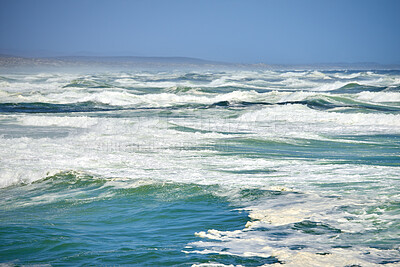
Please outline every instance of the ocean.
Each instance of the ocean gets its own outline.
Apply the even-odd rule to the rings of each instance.
[[[7,266],[301,266],[400,266],[400,71],[310,70],[281,71],[261,69],[256,70],[238,69],[57,71],[12,71],[0,73],[0,263]]]

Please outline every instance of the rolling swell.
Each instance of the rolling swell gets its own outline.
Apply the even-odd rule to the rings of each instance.
[[[398,113],[400,112],[400,108],[390,106],[374,104],[359,102],[348,99],[343,98],[338,101],[332,101],[332,99],[327,99],[322,98],[318,99],[314,99],[299,101],[290,101],[283,103],[278,103],[279,105],[292,104],[300,104],[305,105],[310,108],[318,110],[327,110],[327,111],[339,108],[349,108],[357,110],[363,112],[372,111],[381,112]]]
[[[168,110],[191,109],[233,108],[243,108],[260,105],[263,106],[286,105],[295,104],[304,105],[312,109],[324,111],[331,111],[329,110],[342,111],[376,112],[395,113],[400,113],[400,107],[381,104],[357,101],[350,98],[335,96],[323,96],[311,97],[303,100],[278,102],[256,101],[231,101],[225,100],[216,102],[211,104],[195,103],[176,103],[171,105],[158,107],[147,106],[123,105],[113,105],[91,101],[63,104],[37,102],[27,103],[0,103],[0,112],[11,113],[59,113],[82,112],[98,112],[107,111],[130,110]]]
[[[2,189],[3,197],[1,202],[5,208],[0,210],[0,221],[2,225],[0,232],[3,244],[0,254],[2,261],[9,262],[16,258],[20,261],[35,264],[45,263],[55,265],[68,263],[83,265],[100,265],[105,262],[112,262],[117,264],[152,265],[160,266],[167,265],[184,265],[189,262],[207,262],[211,257],[194,254],[187,255],[181,252],[187,244],[193,240],[194,229],[204,229],[220,228],[228,230],[237,229],[248,220],[247,213],[234,212],[227,199],[214,193],[219,190],[219,186],[203,186],[194,184],[168,183],[149,179],[133,180],[118,178],[101,178],[85,173],[72,171],[58,173],[28,185]],[[228,256],[223,262],[231,260]],[[43,220],[50,222],[43,224]],[[32,235],[36,236],[32,241]]]
[[[0,112],[15,113],[59,113],[82,112],[89,112],[104,111],[117,110],[121,108],[110,106],[105,104],[101,104],[93,102],[74,103],[68,104],[59,104],[36,102],[31,103],[0,103]]]
[[[112,85],[106,82],[102,81],[93,80],[87,79],[76,79],[65,85],[61,88],[68,88],[72,87],[77,88],[109,88],[113,87]]]
[[[377,92],[384,91],[388,89],[388,87],[377,86],[365,85],[360,84],[355,82],[351,82],[333,91],[335,93],[342,94],[355,93],[364,92],[362,91]]]
[[[312,109],[324,111],[334,110],[339,108],[343,108],[352,109],[352,111],[367,112],[379,112],[396,113],[394,114],[400,113],[400,107],[367,103],[360,102],[349,99],[343,98],[340,99],[336,98],[320,97],[322,98],[313,98],[304,100],[279,102],[275,103],[271,102],[257,102],[241,101],[237,102],[221,101],[208,106],[205,108],[228,107],[244,107],[260,105],[263,106],[286,105],[295,104],[304,105]]]

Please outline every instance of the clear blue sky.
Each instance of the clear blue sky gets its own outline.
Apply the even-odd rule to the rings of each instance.
[[[314,63],[359,62],[400,63],[400,0],[224,0],[63,0],[0,0],[0,53],[37,56],[68,55],[123,55],[146,56],[181,56],[231,62],[256,63]]]

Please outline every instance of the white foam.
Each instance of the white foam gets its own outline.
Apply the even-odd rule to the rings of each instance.
[[[203,266],[208,267],[242,267],[242,265],[232,265],[234,264],[227,265],[219,263],[214,262],[212,263],[205,263],[197,264],[193,264],[192,267],[205,267]]]
[[[17,120],[18,120],[18,124],[24,125],[35,126],[51,126],[68,127],[72,127],[87,128],[95,125],[98,123],[98,119],[84,116],[78,116],[74,117],[68,116],[38,116],[32,115],[34,116],[16,116]]]
[[[396,114],[382,114],[346,113],[328,112],[311,109],[302,105],[294,104],[288,104],[288,105],[269,107],[258,110],[248,112],[240,116],[237,120],[245,122],[253,127],[253,131],[257,129],[257,125],[263,126],[268,123],[269,128],[277,132],[292,134],[297,134],[303,132],[341,134],[348,134],[352,133],[357,134],[368,134],[375,132],[400,133],[400,115]]]
[[[284,72],[278,75],[281,77],[289,78],[292,77],[304,77],[307,73],[308,72],[298,71],[296,72],[290,71],[286,72]]]
[[[245,101],[249,102],[256,101],[280,101],[285,100],[285,96],[292,95],[293,99],[301,99],[314,94],[312,93],[298,92],[294,93],[282,92],[277,92],[259,93],[253,90],[246,91],[242,90],[238,90],[223,94],[199,93],[191,91],[179,94],[168,92],[153,94],[139,94],[126,90],[113,88],[90,91],[79,89],[70,89],[64,91],[55,93],[53,92],[44,94],[41,92],[34,92],[27,94],[22,94],[12,93],[4,91],[0,91],[3,96],[2,101],[4,103],[42,102],[46,103],[67,104],[85,102],[94,102],[112,105],[121,106],[150,107],[167,107],[182,104],[211,104],[222,101],[237,102]]]
[[[357,99],[364,101],[377,102],[377,103],[394,102],[400,102],[400,93],[398,92],[373,92],[363,91],[365,92],[361,92],[356,95]]]
[[[340,79],[353,79],[358,77],[362,74],[361,72],[357,72],[357,73],[346,74],[340,73],[335,73],[333,76]]]
[[[257,205],[249,208],[251,221],[246,224],[244,229],[231,231],[221,231],[213,229],[196,233],[195,236],[209,240],[190,243],[189,246],[200,249],[191,251],[193,253],[214,253],[241,256],[275,257],[289,266],[295,266],[313,264],[309,266],[334,266],[339,262],[345,265],[352,264],[378,266],[372,262],[378,262],[381,257],[394,258],[399,256],[397,250],[381,250],[355,245],[349,249],[331,248],[332,241],[347,233],[367,233],[376,227],[378,214],[370,214],[366,217],[358,212],[352,213],[341,211],[340,207],[352,206],[369,208],[371,204],[376,206],[376,200],[358,194],[356,196],[341,198],[323,198],[315,194],[311,194],[304,196],[293,194],[285,194],[278,198],[268,198],[263,201],[258,201]],[[290,227],[281,228],[286,225],[292,225],[303,221],[320,222],[335,229],[340,229],[340,232],[315,235],[300,232]],[[270,234],[276,232],[285,234],[283,238],[276,238]],[[290,250],[290,246],[305,246],[300,250]],[[395,214],[390,218],[386,218],[388,222],[395,220]],[[267,229],[261,231],[257,229]]]
[[[347,82],[336,81],[332,83],[325,83],[321,85],[316,86],[318,87],[313,88],[313,90],[318,91],[331,91],[336,90],[343,87],[343,86],[347,85]]]
[[[372,253],[368,250],[357,251],[353,249],[341,249],[339,248],[331,250],[329,254],[322,255],[310,252],[296,251],[291,251],[283,249],[274,251],[273,255],[280,259],[284,262],[285,266],[313,266],[317,267],[322,266],[332,267],[339,266],[351,266],[355,265],[366,266],[382,266],[379,264],[373,263],[366,259],[362,259],[363,253]],[[385,264],[385,266],[395,266],[398,264]],[[380,251],[380,253],[384,252],[386,251]]]
[[[365,133],[370,134],[371,130],[385,132],[399,132],[398,115],[382,114],[346,114],[315,111],[298,105],[285,105],[247,112],[237,118],[220,118],[214,114],[211,119],[207,116],[188,118],[149,118],[143,117],[121,118],[92,118],[84,116],[29,115],[25,114],[9,116],[4,114],[8,119],[15,118],[10,123],[26,126],[79,127],[86,131],[76,131],[63,138],[50,138],[45,135],[32,138],[27,137],[1,138],[0,147],[1,153],[0,157],[1,165],[8,170],[2,177],[2,185],[6,186],[19,181],[33,181],[43,177],[44,173],[53,169],[60,170],[85,170],[104,176],[137,178],[158,177],[165,180],[172,179],[181,182],[192,182],[205,184],[216,183],[229,185],[264,186],[279,186],[288,187],[285,183],[293,180],[304,181],[303,175],[317,182],[322,172],[327,177],[336,180],[341,176],[345,181],[352,172],[352,167],[341,167],[349,173],[338,173],[327,165],[310,164],[302,160],[250,159],[239,157],[230,157],[228,161],[214,150],[206,148],[210,145],[214,145],[223,152],[225,148],[229,148],[230,141],[223,143],[224,138],[249,137],[249,133],[255,137],[291,143],[300,142],[292,137],[326,140],[320,133]],[[264,170],[269,169],[276,172],[258,172],[246,175],[233,173],[228,171]],[[181,126],[194,128],[193,133],[176,130],[171,126]],[[241,98],[241,92],[235,92],[229,95],[230,99]],[[371,174],[382,172],[384,167],[369,170]],[[191,151],[190,147],[205,146],[204,150]],[[266,131],[266,125],[272,126],[271,131]],[[269,177],[267,185],[264,177]],[[225,131],[233,133],[221,133]]]

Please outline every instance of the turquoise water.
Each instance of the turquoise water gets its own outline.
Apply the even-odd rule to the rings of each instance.
[[[2,259],[16,264],[24,263],[35,264],[42,263],[57,264],[143,264],[160,265],[205,262],[204,257],[200,257],[196,254],[185,254],[180,252],[187,243],[193,240],[193,232],[199,229],[220,228],[228,230],[238,228],[246,222],[246,214],[232,211],[232,207],[225,198],[213,196],[212,192],[219,189],[215,186],[201,186],[190,184],[167,183],[140,181],[138,187],[117,189],[106,185],[108,180],[67,171],[29,185],[11,188],[1,194],[7,198],[7,206],[12,208],[2,210]],[[57,199],[48,200],[46,195],[57,195]]]
[[[277,266],[397,266],[400,262],[400,194],[400,71],[296,71],[208,70],[186,71],[111,71],[92,72],[5,73],[0,78],[0,262],[11,266],[44,264],[53,266],[106,265],[169,266]]]

